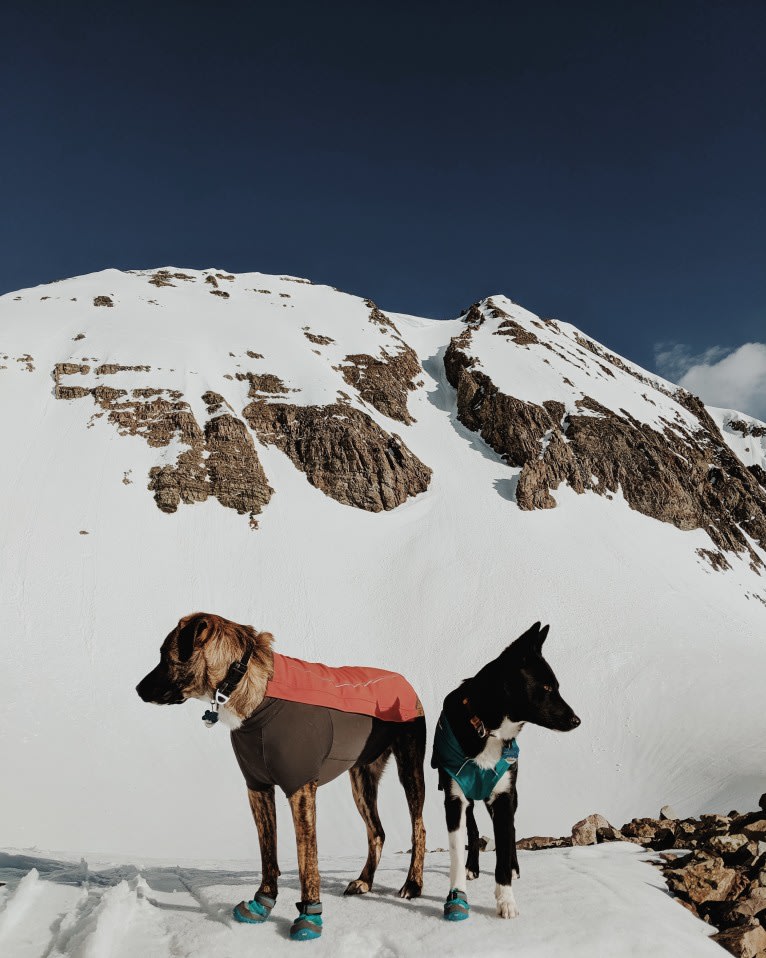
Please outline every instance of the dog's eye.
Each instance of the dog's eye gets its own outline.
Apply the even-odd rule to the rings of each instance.
[[[543,690],[548,693],[554,692],[553,691],[553,686],[551,685],[543,685]]]

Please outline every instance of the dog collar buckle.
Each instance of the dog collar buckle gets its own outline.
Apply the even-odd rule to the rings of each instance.
[[[211,708],[205,711],[202,719],[207,727],[212,727],[219,719],[219,710],[220,706],[225,705],[231,696],[222,691],[219,687],[215,692],[213,699],[211,701]]]
[[[203,715],[202,719],[205,725],[209,728],[216,724],[219,718],[219,708],[227,703],[238,685],[247,672],[248,663],[253,650],[248,649],[241,661],[232,663],[222,684],[217,688],[211,701],[211,706]]]

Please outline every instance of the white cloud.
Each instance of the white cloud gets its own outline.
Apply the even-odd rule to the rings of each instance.
[[[698,396],[708,405],[730,408],[749,414],[766,421],[766,343],[747,343],[730,352],[723,347],[715,346],[696,356],[685,345],[661,343],[655,347],[655,356],[658,368],[662,374]]]
[[[732,350],[719,346],[714,346],[698,354],[693,354],[688,346],[676,343],[657,343],[654,349],[657,368],[663,377],[677,383],[693,366],[709,365],[713,364],[727,355]]]

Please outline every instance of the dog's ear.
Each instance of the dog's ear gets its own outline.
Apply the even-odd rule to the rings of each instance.
[[[195,648],[199,645],[203,644],[209,632],[210,624],[204,615],[197,614],[189,617],[179,623],[179,630],[177,638],[177,646],[179,661],[184,662],[189,661]]]
[[[549,624],[542,628],[540,622],[538,621],[506,648],[504,655],[508,655],[522,659],[526,659],[531,655],[540,655],[542,652],[542,645],[546,638],[549,630]]]

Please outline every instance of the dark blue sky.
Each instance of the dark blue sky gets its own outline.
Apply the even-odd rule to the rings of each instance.
[[[383,308],[449,317],[485,294],[502,291],[538,313],[571,321],[609,346],[651,368],[656,341],[680,341],[694,350],[766,339],[766,205],[763,187],[766,164],[766,5],[760,0],[605,2],[332,2],[34,3],[3,4],[0,115],[0,292],[109,266],[125,268],[166,264],[293,273],[374,298]]]

